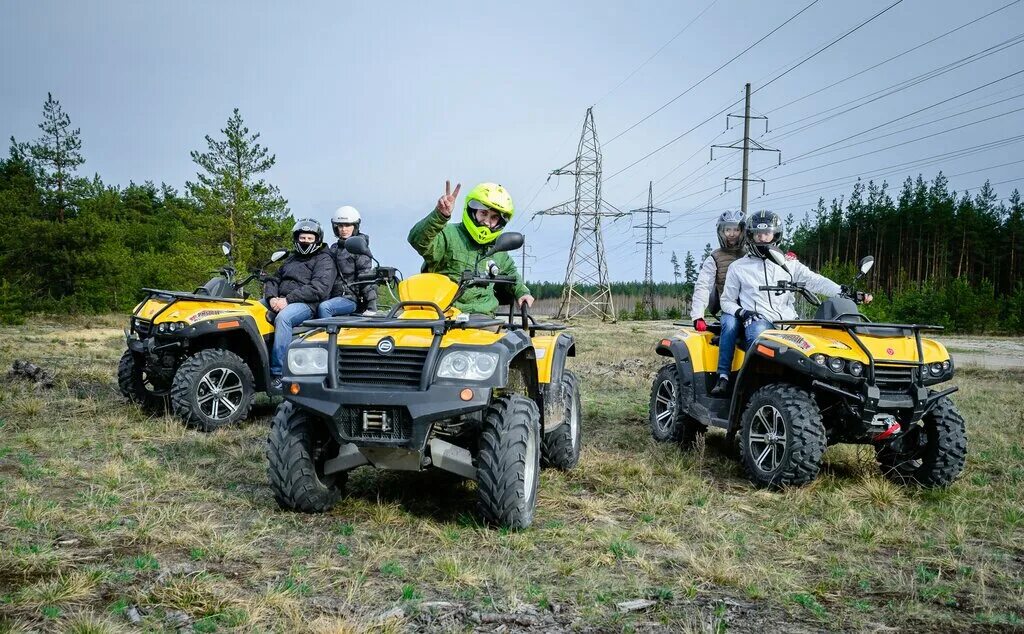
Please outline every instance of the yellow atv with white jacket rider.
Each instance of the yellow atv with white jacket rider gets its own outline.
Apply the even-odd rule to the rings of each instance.
[[[145,288],[147,295],[133,310],[129,329],[125,331],[126,349],[119,362],[117,374],[119,389],[124,397],[151,410],[160,410],[169,398],[172,411],[188,425],[209,432],[247,417],[256,392],[270,390],[269,350],[275,327],[268,319],[266,307],[243,290],[247,283],[264,280],[266,266],[285,257],[288,251],[276,251],[262,267],[251,269],[248,276],[238,282],[229,242],[224,242],[221,249],[229,261],[208,282],[191,293]]]
[[[478,263],[455,283],[443,274],[420,273],[398,283],[398,300],[386,315],[337,317],[306,321],[317,328],[295,339],[289,349],[283,377],[283,402],[275,415],[268,443],[268,477],[279,506],[306,512],[325,512],[343,495],[349,471],[364,465],[379,469],[411,471],[438,468],[477,482],[479,512],[486,521],[512,528],[526,528],[534,518],[541,465],[569,469],[577,465],[581,444],[581,410],[578,380],[566,366],[566,358],[575,355],[574,339],[559,324],[540,324],[530,318],[525,304],[504,319],[463,313],[453,305],[466,290],[494,284],[497,290],[515,283],[511,276],[477,272]],[[522,234],[503,232],[483,257],[521,247]],[[377,267],[378,280],[388,285],[397,278],[394,268]],[[347,239],[344,247],[351,253],[368,253],[359,237]]]
[[[716,328],[701,333],[688,328],[658,342],[656,353],[673,359],[657,373],[652,387],[649,416],[654,439],[690,445],[710,426],[726,429],[730,442],[739,436],[740,456],[745,473],[757,486],[773,488],[806,484],[817,476],[826,446],[838,443],[871,444],[884,474],[896,482],[946,487],[963,471],[967,450],[964,420],[948,397],[957,387],[937,388],[953,378],[953,361],[942,343],[922,337],[922,331],[942,330],[940,326],[874,323],[858,311],[856,302],[864,297],[853,287],[843,295],[821,302],[801,284],[783,279],[769,280],[759,290],[774,293],[799,293],[818,309],[813,319],[775,322],[776,328],[764,331],[747,352],[736,350],[732,368],[734,389],[731,396],[713,397],[710,392],[716,381],[718,354]],[[785,255],[773,247],[770,257],[787,272]],[[858,280],[869,272],[874,258],[862,259]]]

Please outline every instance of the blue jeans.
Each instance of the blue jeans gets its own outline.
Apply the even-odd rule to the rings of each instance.
[[[726,377],[730,376],[732,363],[738,336],[741,329],[740,323],[733,314],[722,313],[720,317],[721,331],[719,338],[719,351],[718,374]]]
[[[277,313],[274,323],[275,331],[270,357],[270,372],[273,377],[280,377],[283,373],[283,365],[287,351],[292,339],[293,328],[312,317],[312,309],[305,303],[289,303],[284,309]],[[261,303],[269,308],[268,302],[265,298]]]
[[[336,316],[348,315],[352,313],[357,309],[357,304],[347,297],[338,297],[332,298],[320,303],[317,310],[317,316],[320,318],[326,318]]]
[[[745,336],[745,350],[749,351],[757,337],[766,330],[775,328],[772,322],[762,319],[756,319],[749,324],[744,328]]]

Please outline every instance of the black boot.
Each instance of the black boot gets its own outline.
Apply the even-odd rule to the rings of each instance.
[[[724,396],[728,392],[729,384],[729,378],[725,376],[719,375],[717,382],[710,392],[711,395],[717,397]]]

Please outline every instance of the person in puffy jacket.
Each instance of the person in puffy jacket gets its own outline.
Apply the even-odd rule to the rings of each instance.
[[[336,269],[333,259],[324,247],[322,227],[316,220],[303,219],[296,222],[292,230],[294,251],[265,283],[263,304],[274,313],[275,334],[271,351],[270,368],[273,389],[280,389],[284,360],[294,327],[313,316],[318,304],[328,297],[336,276]]]
[[[717,232],[720,248],[713,250],[703,263],[694,285],[690,315],[696,330],[701,333],[707,330],[707,324],[704,318],[705,311],[710,309],[712,314],[718,311],[728,269],[732,263],[744,255],[744,214],[740,211],[735,210],[722,213],[717,222]],[[720,317],[721,330],[719,339],[718,380],[710,393],[714,396],[721,396],[726,393],[737,340],[740,329],[739,322],[732,313],[722,311]]]
[[[453,193],[449,181],[446,181],[446,193],[440,197],[434,209],[411,229],[408,238],[409,243],[424,258],[426,271],[443,274],[457,283],[464,271],[472,269],[479,255],[486,251],[502,231],[515,212],[511,197],[503,186],[493,183],[481,183],[467,193],[461,223],[449,223],[461,185],[457,184]],[[455,304],[462,312],[494,315],[499,304],[492,285],[485,287],[476,287],[466,290]],[[512,258],[504,251],[491,256],[501,275],[515,277],[513,290],[517,305],[532,306],[534,299],[520,277]]]
[[[373,263],[371,255],[355,255],[345,250],[344,243],[349,237],[360,236],[369,244],[369,236],[360,232],[361,215],[356,208],[349,206],[342,206],[335,211],[331,220],[332,229],[338,241],[328,249],[337,269],[337,275],[328,299],[320,304],[317,310],[318,317],[322,318],[350,314],[359,310],[373,312],[377,310],[377,289],[375,283],[357,283],[359,276],[373,272]]]
[[[808,268],[793,257],[787,255],[787,271],[770,259],[768,251],[780,241],[782,228],[778,215],[769,211],[759,211],[749,217],[746,222],[747,255],[730,265],[726,278],[721,303],[722,311],[733,314],[744,328],[745,346],[748,350],[763,331],[774,327],[772,322],[796,319],[795,294],[790,292],[778,294],[774,292],[758,290],[762,286],[777,286],[779,281],[803,283],[810,292],[831,297],[839,295],[843,290],[840,285]],[[865,295],[865,302],[871,302],[871,295]]]

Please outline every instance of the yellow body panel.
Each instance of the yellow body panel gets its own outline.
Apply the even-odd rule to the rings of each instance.
[[[540,335],[533,337],[532,341],[535,349],[538,374],[538,381],[542,384],[550,383],[552,379],[552,370],[555,350],[558,338],[558,333],[547,335]]]
[[[399,299],[403,301],[428,301],[434,303],[443,310],[449,306],[458,290],[458,286],[447,277],[443,275],[434,273],[421,273],[410,277],[400,282],[398,287]],[[431,311],[430,317],[436,317],[436,314]]]
[[[154,320],[154,325],[166,322],[187,322],[190,326],[205,320],[247,316],[253,318],[261,335],[266,335],[274,332],[274,326],[266,320],[267,309],[255,299],[247,299],[244,303],[222,302],[215,299],[206,300],[178,299],[172,307],[161,314]],[[170,301],[166,299],[153,297],[139,305],[134,313],[136,317],[147,320],[153,320],[153,316],[165,308]]]
[[[709,372],[716,372],[718,365],[719,347],[711,344],[711,340],[714,335],[710,332],[701,333],[691,329],[684,329],[672,338],[682,341],[688,349],[694,373]],[[744,352],[738,347],[734,355],[731,370],[737,371],[743,366]]]
[[[761,337],[775,341],[802,352],[807,356],[819,353],[867,363],[868,358],[846,330],[809,326],[798,326],[792,329],[783,331],[765,331]],[[942,343],[922,337],[922,350],[925,358],[919,360],[915,338],[901,335],[889,337],[858,334],[858,338],[871,353],[876,362],[898,361],[934,363],[949,360],[949,355]]]

